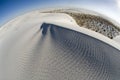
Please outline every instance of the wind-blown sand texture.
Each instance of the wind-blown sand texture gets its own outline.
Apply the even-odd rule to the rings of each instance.
[[[82,27],[78,26],[74,19],[68,15],[63,13],[39,13],[37,10],[36,12],[32,12],[16,18],[12,20],[5,25],[0,29],[0,80],[119,80],[120,78],[120,45],[118,44],[113,40],[98,33]]]

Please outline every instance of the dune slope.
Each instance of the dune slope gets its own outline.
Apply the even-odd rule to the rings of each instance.
[[[110,39],[98,33],[82,28],[79,27],[72,18],[65,14],[51,14],[53,13],[42,14],[35,12],[35,14],[31,13],[32,14],[27,14],[23,16],[19,17],[5,25],[0,31],[0,80],[119,80],[120,78],[120,46],[116,43]]]

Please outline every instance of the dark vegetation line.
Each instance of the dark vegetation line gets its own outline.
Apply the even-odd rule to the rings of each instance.
[[[54,10],[43,12],[45,13],[49,13],[47,12],[52,13],[65,13],[69,15],[74,18],[76,22],[80,27],[84,27],[99,33],[103,35],[108,37],[108,38],[112,39],[117,36],[120,35],[120,28],[118,27],[113,23],[108,20],[105,19],[99,16],[94,15],[87,13],[87,14],[83,12],[78,12],[80,11],[76,12],[73,12],[68,10],[62,9],[57,9],[59,10]]]

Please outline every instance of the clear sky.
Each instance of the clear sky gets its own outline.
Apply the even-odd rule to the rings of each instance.
[[[30,11],[38,9],[51,8],[58,7],[62,8],[60,7],[68,7],[83,8],[90,9],[106,15],[119,22],[120,24],[120,0],[0,0],[0,26],[1,26],[7,22],[8,21],[15,17],[24,13]]]

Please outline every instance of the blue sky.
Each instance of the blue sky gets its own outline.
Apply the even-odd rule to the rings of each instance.
[[[15,17],[24,13],[30,11],[38,9],[48,8],[57,7],[69,7],[84,8],[90,9],[96,11],[100,13],[102,13],[111,17],[117,21],[119,21],[120,19],[116,19],[119,17],[120,17],[120,12],[119,8],[117,4],[117,0],[0,0],[0,26],[4,24],[8,21]]]

